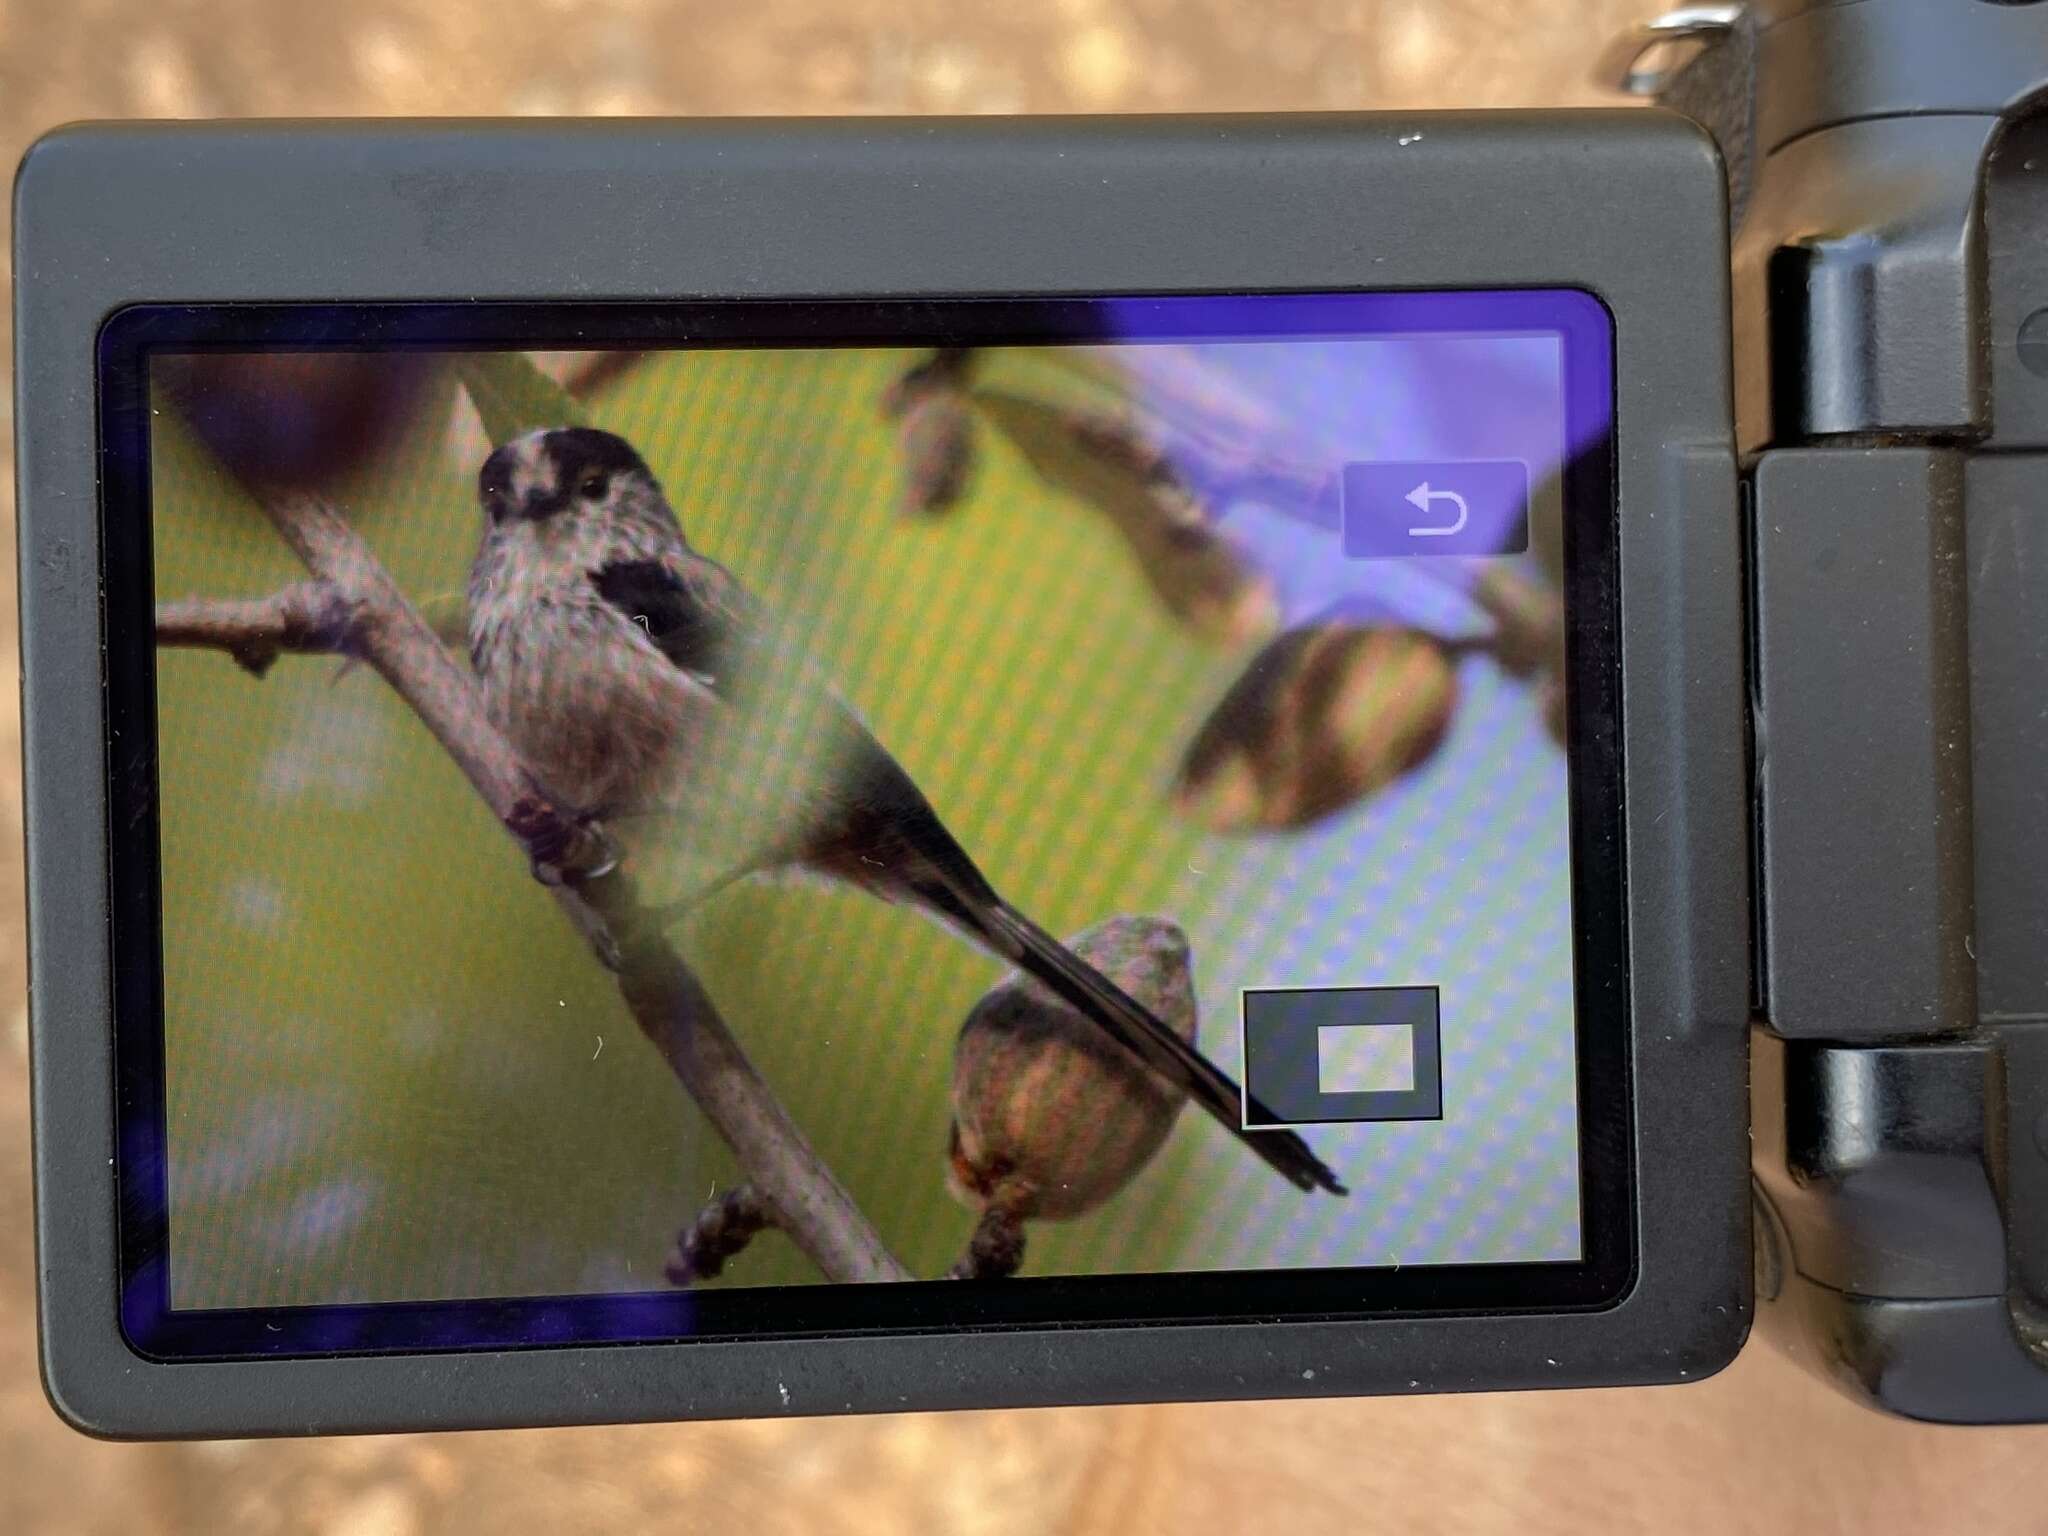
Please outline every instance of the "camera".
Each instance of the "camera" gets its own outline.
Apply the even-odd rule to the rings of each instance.
[[[42,140],[17,179],[17,403],[40,1303],[45,1381],[60,1413],[97,1434],[217,1435],[1688,1381],[1732,1359],[1760,1298],[1791,1340],[1886,1407],[1943,1418],[2048,1416],[2031,1301],[2047,1150],[2021,1133],[2048,1100],[2034,1046],[2039,634],[2027,547],[2039,284],[2023,91],[1938,119],[1815,90],[1806,121],[1757,113],[1781,50],[1940,8],[1877,0],[1782,19],[1692,12],[1616,54],[1673,111],[1045,120],[80,126]],[[2017,76],[2048,81],[2043,13],[1978,5]],[[1863,173],[1924,131],[1929,162],[1874,199]],[[1698,52],[1668,76],[1638,66],[1646,41]],[[1965,121],[1994,172],[1957,185]]]

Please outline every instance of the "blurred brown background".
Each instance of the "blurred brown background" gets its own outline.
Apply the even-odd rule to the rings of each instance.
[[[1089,1410],[172,1447],[96,1445],[56,1421],[35,1380],[15,698],[0,698],[0,1266],[0,1533],[311,1531],[334,1536],[412,1536],[447,1531],[1044,1532],[1239,1530],[1267,1520],[1293,1531],[2048,1531],[2048,1431],[1954,1431],[1896,1424],[1856,1410],[1758,1346],[1714,1381],[1681,1389],[1299,1404]],[[917,0],[327,0],[0,0],[0,154],[10,165],[40,129],[82,117],[322,114],[1004,112],[1469,107],[1597,102],[1586,67],[1598,44],[1647,7],[1637,0],[1045,0],[974,8]],[[14,662],[11,579],[0,643]],[[1,505],[12,519],[11,430]]]

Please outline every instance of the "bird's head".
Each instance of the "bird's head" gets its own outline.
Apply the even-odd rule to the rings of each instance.
[[[488,526],[494,529],[555,529],[649,518],[674,526],[660,486],[635,448],[615,434],[589,427],[557,427],[528,432],[493,449],[478,475],[478,498]]]

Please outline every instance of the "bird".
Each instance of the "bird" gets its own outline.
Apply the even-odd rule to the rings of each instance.
[[[528,431],[493,448],[480,469],[476,488],[484,526],[466,587],[469,655],[490,718],[520,752],[541,785],[582,819],[688,847],[716,872],[697,895],[752,874],[804,871],[919,910],[1048,988],[1202,1108],[1299,1189],[1343,1195],[1346,1187],[1295,1131],[1244,1128],[1274,1118],[1192,1044],[999,894],[906,771],[861,720],[791,629],[724,566],[692,546],[665,491],[639,452],[622,437],[591,426],[557,426]]]

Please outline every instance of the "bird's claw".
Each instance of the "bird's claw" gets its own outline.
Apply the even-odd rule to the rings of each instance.
[[[576,837],[564,848],[530,855],[530,868],[533,878],[544,886],[555,888],[577,885],[609,876],[619,868],[623,857],[620,846],[593,817],[584,816],[576,819]]]
[[[591,853],[590,861],[580,870],[577,878],[581,880],[601,879],[615,873],[624,858],[621,846],[594,817],[579,818],[579,825],[588,842]]]

